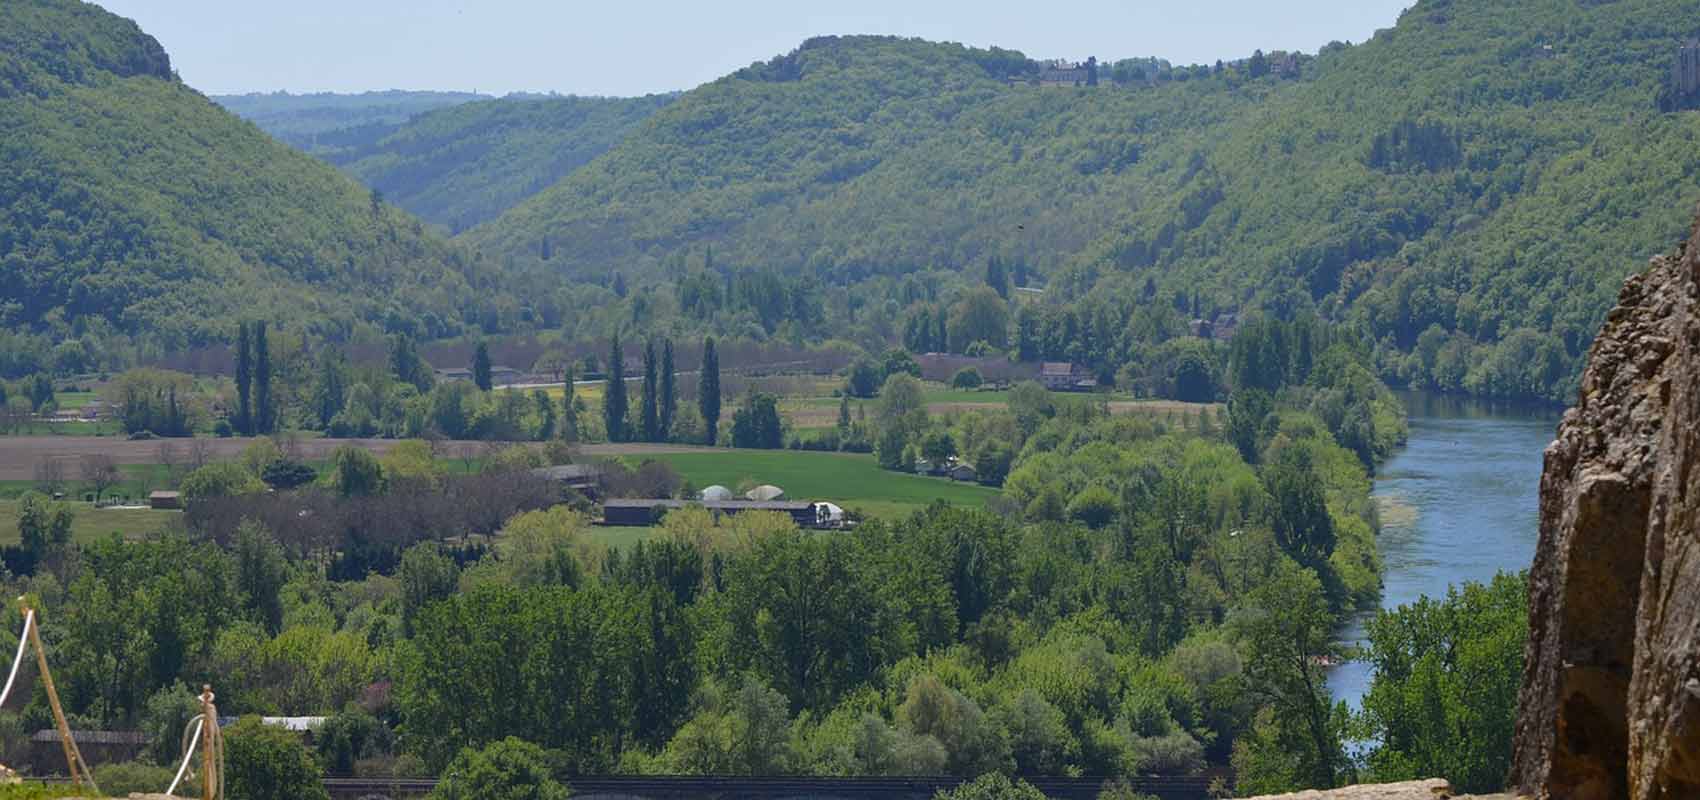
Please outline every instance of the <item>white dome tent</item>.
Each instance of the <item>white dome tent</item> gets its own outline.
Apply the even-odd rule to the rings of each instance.
[[[781,500],[785,495],[784,490],[779,487],[771,485],[762,485],[749,490],[745,495],[748,500],[760,502],[769,502]]]
[[[726,487],[721,485],[712,485],[700,491],[700,499],[705,502],[721,502],[733,499],[734,495],[732,491]]]

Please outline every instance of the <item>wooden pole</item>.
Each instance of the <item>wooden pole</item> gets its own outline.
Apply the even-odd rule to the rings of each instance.
[[[87,786],[98,795],[99,791],[75,742],[63,710],[48,664],[43,643],[39,634],[39,614],[33,624],[27,625],[27,633],[36,652],[38,665],[61,739],[73,784],[80,786],[86,782]],[[28,619],[30,610],[26,605],[23,610]]]
[[[209,685],[204,684],[202,693],[199,698],[201,702],[203,717],[201,747],[203,767],[202,772],[202,800],[215,800],[215,783],[219,782],[215,772],[214,755],[217,726],[216,710],[213,703],[214,695]]]

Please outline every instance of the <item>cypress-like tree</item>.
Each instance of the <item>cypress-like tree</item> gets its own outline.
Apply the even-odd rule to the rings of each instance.
[[[175,384],[168,387],[168,389],[165,435],[174,437],[187,435],[186,426],[176,396]]]
[[[659,425],[657,388],[657,360],[654,339],[646,341],[643,356],[644,370],[640,411],[642,432],[644,441],[653,442],[658,441]]]
[[[1003,262],[995,254],[989,258],[987,266],[986,283],[998,292],[999,296],[1006,300],[1008,299],[1009,289],[1007,274]]]
[[[255,323],[253,338],[254,360],[254,399],[253,412],[255,420],[254,434],[270,434],[276,430],[276,409],[271,392],[272,374],[267,337],[267,324],[263,321]]]
[[[480,342],[476,348],[473,360],[472,367],[474,382],[480,390],[487,392],[491,391],[493,386],[492,377],[492,369],[488,347],[486,343]]]
[[[552,401],[545,390],[536,388],[533,392],[533,399],[539,421],[536,436],[536,441],[547,441],[554,438],[557,425],[557,413]]]
[[[433,376],[429,367],[418,354],[413,340],[406,334],[397,334],[393,341],[390,356],[391,369],[398,380],[414,385],[421,393],[428,392],[433,385]]]
[[[618,332],[615,332],[611,342],[604,402],[604,417],[608,440],[612,442],[626,441],[625,425],[627,413],[627,404],[624,369],[623,354]]]
[[[563,440],[576,443],[579,439],[579,423],[575,389],[576,375],[574,368],[569,367],[565,370],[563,398],[563,411],[560,428]]]
[[[713,336],[705,339],[700,373],[699,394],[699,408],[705,427],[705,443],[711,446],[716,443],[718,425],[721,412],[721,403],[719,363]]]
[[[237,410],[234,425],[237,432],[247,436],[253,434],[252,396],[252,379],[253,373],[252,346],[249,328],[246,323],[238,323],[236,373],[235,378],[237,390]]]
[[[321,427],[328,428],[332,420],[344,407],[347,391],[345,369],[345,360],[339,351],[327,348],[322,357],[321,370],[315,397],[315,403]]]
[[[677,392],[675,374],[674,347],[670,338],[663,341],[660,371],[660,428],[657,440],[664,442],[670,440],[677,411]]]

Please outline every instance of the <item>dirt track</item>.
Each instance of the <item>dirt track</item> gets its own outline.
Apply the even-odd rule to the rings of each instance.
[[[36,464],[46,457],[66,462],[67,476],[75,478],[78,459],[89,454],[108,454],[120,465],[162,464],[161,445],[168,443],[174,451],[177,464],[193,463],[193,448],[204,448],[207,462],[235,458],[252,440],[244,438],[159,439],[144,441],[131,441],[122,437],[56,436],[13,437],[0,435],[0,481],[34,480]],[[355,445],[382,456],[395,444],[395,440],[323,439],[297,439],[298,457],[310,461],[327,459],[333,451],[344,445]],[[690,446],[643,444],[602,445],[583,446],[580,451],[586,456],[615,456],[691,452],[704,449]],[[438,448],[447,457],[454,457],[467,448],[485,448],[488,442],[441,442]]]

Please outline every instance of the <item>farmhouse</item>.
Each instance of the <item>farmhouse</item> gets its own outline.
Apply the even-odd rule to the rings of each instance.
[[[1089,391],[1097,387],[1097,381],[1084,367],[1068,362],[1046,362],[1041,365],[1040,374],[1040,382],[1048,389],[1054,391]]]
[[[584,495],[593,497],[600,492],[600,482],[603,472],[599,466],[591,464],[570,464],[532,469],[529,474],[553,483],[562,488],[569,489]]]
[[[491,371],[491,380],[492,386],[506,386],[520,383],[524,376],[522,372],[514,368],[503,366],[492,366]],[[470,382],[474,380],[473,370],[466,368],[446,368],[435,370],[436,379],[443,382]]]
[[[604,504],[604,524],[614,526],[647,526],[655,524],[669,511],[692,506],[702,506],[716,515],[741,513],[747,511],[769,511],[789,514],[799,527],[812,528],[821,526],[821,515],[816,503],[803,501],[768,501],[728,500],[696,502],[666,499],[609,499]]]
[[[1012,84],[1030,83],[1032,85],[1044,87],[1080,87],[1098,84],[1099,70],[1095,56],[1082,63],[1060,59],[1041,62],[1037,74],[1009,78]]]
[[[977,470],[970,464],[963,462],[957,462],[946,469],[946,474],[953,480],[961,482],[974,482],[977,478]]]

